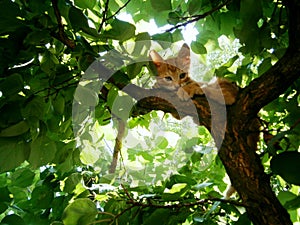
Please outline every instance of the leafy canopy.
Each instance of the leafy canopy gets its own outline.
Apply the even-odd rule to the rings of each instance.
[[[142,113],[132,110],[137,102],[120,90],[118,84],[134,83],[149,88],[153,82],[151,69],[147,59],[152,40],[160,50],[169,48],[171,43],[182,43],[184,28],[190,22],[198,32],[190,45],[201,67],[194,75],[207,81],[214,74],[221,77],[228,77],[242,87],[265,72],[282,57],[288,45],[287,15],[285,7],[278,1],[263,1],[157,0],[143,1],[125,0],[95,1],[73,0],[27,0],[2,0],[0,4],[0,175],[0,224],[56,224],[72,225],[77,224],[155,224],[159,221],[164,224],[252,224],[238,204],[229,204],[221,199],[228,183],[225,171],[219,159],[209,132],[203,127],[198,127],[190,120],[177,121],[169,115],[156,111]],[[299,150],[299,97],[300,85],[299,80],[281,96],[262,110],[259,115],[263,120],[264,138],[259,145],[261,158],[267,172],[273,171],[272,183],[280,201],[288,209],[294,223],[300,221],[297,210],[300,204],[298,195],[300,179],[298,174],[299,154],[291,151]],[[122,154],[116,174],[108,174],[117,131],[116,117],[127,120],[127,129],[123,143]],[[97,74],[85,73],[93,61],[101,55],[112,68],[121,67],[113,76],[114,82],[100,83]],[[158,27],[168,26],[169,31],[153,34],[150,30],[153,23]],[[132,17],[132,21],[125,21],[117,16],[124,12]],[[103,87],[100,94],[99,85]]]

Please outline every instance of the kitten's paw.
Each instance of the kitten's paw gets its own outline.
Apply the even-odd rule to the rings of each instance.
[[[195,96],[193,95],[202,95],[204,94],[203,90],[199,87],[197,86],[194,88],[191,87],[189,88],[188,89],[186,85],[183,89],[182,87],[178,89],[177,94],[179,98],[183,101],[187,101],[193,97]]]
[[[199,87],[195,88],[193,90],[192,96],[197,95],[204,95],[204,94],[203,90]]]
[[[177,92],[177,96],[181,99],[180,100],[184,101],[188,101],[191,97],[190,97],[189,93],[186,92],[183,88],[179,88]]]

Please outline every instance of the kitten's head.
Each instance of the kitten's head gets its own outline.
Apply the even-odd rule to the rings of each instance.
[[[157,75],[156,79],[157,81],[156,85],[170,90],[175,90],[184,85],[189,79],[190,55],[190,49],[185,43],[181,48],[179,52],[177,57],[171,58],[164,60],[157,52],[153,50],[150,52],[150,56],[157,70]]]

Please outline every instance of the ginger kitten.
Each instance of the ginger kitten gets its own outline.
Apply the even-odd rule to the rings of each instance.
[[[186,101],[191,98],[195,95],[201,95],[205,94],[207,98],[211,99],[218,102],[218,103],[230,105],[235,102],[238,89],[236,85],[223,78],[218,78],[209,82],[197,82],[189,77],[190,61],[190,49],[187,44],[183,44],[177,56],[175,57],[164,60],[155,50],[150,51],[150,56],[157,70],[156,83],[154,87],[158,88],[162,88],[174,91],[177,91],[177,95],[181,100]]]

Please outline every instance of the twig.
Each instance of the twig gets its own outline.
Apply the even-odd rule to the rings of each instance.
[[[118,214],[115,216],[115,219],[119,218],[119,217],[129,210],[135,207],[135,205],[131,205],[131,206],[122,211]]]
[[[300,119],[298,119],[290,128],[290,130],[293,130],[296,126],[300,124]]]
[[[118,160],[118,156],[121,150],[122,146],[122,142],[125,132],[125,121],[119,118],[117,118],[118,122],[118,131],[117,136],[115,140],[115,144],[114,149],[112,163],[111,162],[109,173],[113,173],[115,172]]]
[[[181,19],[194,18],[192,19],[187,21],[179,24],[167,30],[166,31],[166,32],[170,32],[174,30],[183,26],[185,26],[189,24],[197,21],[206,17],[219,10],[225,6],[233,0],[228,0],[226,1],[220,5],[210,10],[209,11],[204,13],[204,14],[197,15],[190,17],[184,17]]]
[[[76,46],[74,41],[68,38],[68,37],[64,31],[64,27],[62,23],[61,15],[58,6],[58,0],[51,0],[55,15],[57,20],[58,26],[58,33],[53,33],[53,36],[60,41],[72,49],[76,48],[74,47]]]
[[[113,219],[101,219],[103,220],[98,220],[90,223],[87,225],[91,225],[100,223],[105,222],[110,222],[115,220]]]
[[[106,20],[107,20],[106,17],[108,12],[109,6],[109,0],[107,0],[105,4],[105,6],[104,10],[102,14],[102,20],[99,27],[98,32],[99,33],[100,33]]]
[[[66,87],[71,87],[73,85],[78,85],[78,82],[80,81],[76,81],[71,83],[66,83],[73,80],[75,79],[73,78],[80,77],[81,77],[81,75],[78,75],[71,77],[63,81],[58,83],[54,86],[47,87],[42,89],[35,92],[34,94],[37,94],[47,90],[50,91],[52,89],[56,90],[52,93],[48,95],[51,95],[58,92],[60,90]],[[56,87],[59,86],[62,85],[61,87]]]
[[[123,189],[128,199],[130,199],[131,202],[134,202],[134,200],[130,195],[128,191],[124,185],[122,183],[121,186]]]
[[[226,203],[238,206],[244,207],[248,206],[243,203],[232,200],[216,198],[203,199],[195,201],[195,202],[184,203],[166,204],[165,205],[161,204],[145,203],[134,201],[133,202],[132,197],[128,202],[127,200],[127,204],[131,204],[131,205],[140,207],[145,208],[149,207],[158,208],[176,208],[191,207],[199,205],[203,205],[207,203],[218,202]]]
[[[119,12],[129,4],[131,0],[129,0],[121,7],[111,16],[105,19],[107,20],[111,19],[116,16]]]

